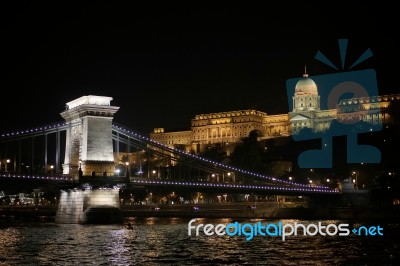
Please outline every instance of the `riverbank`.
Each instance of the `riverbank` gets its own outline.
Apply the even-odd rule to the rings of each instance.
[[[243,204],[207,204],[147,205],[141,205],[125,206],[121,209],[121,213],[125,218],[132,217],[171,217],[194,218],[224,218],[247,219],[259,218],[264,219],[292,219],[315,220],[345,220],[362,221],[367,220],[395,222],[400,222],[400,208],[396,206],[389,208],[317,208],[295,207],[279,206],[275,204],[267,203],[258,203],[253,205]],[[54,221],[55,219],[57,208],[53,206],[47,207],[4,207],[0,208],[0,220],[25,220],[48,221]]]
[[[56,215],[57,207],[52,206],[44,207],[35,207],[31,206],[27,207],[23,207],[17,206],[19,207],[9,206],[1,206],[0,211],[0,221],[20,220],[29,221],[54,221]]]
[[[391,207],[387,208],[311,208],[299,206],[295,207],[288,205],[281,205],[274,203],[267,203],[263,202],[250,205],[246,204],[239,205],[233,204],[183,205],[141,206],[131,206],[122,210],[125,217],[178,217],[201,218],[236,218],[241,219],[250,218],[273,219],[292,219],[315,220],[352,220],[356,221],[367,220],[394,221],[400,221],[400,208]]]

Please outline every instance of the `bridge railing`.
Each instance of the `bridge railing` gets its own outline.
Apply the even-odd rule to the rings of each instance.
[[[72,176],[66,175],[43,175],[45,174],[39,175],[33,175],[22,173],[16,173],[8,172],[6,173],[0,173],[0,178],[5,179],[16,179],[33,180],[42,181],[40,180],[52,181],[71,182],[73,180]]]
[[[54,132],[66,130],[68,128],[80,123],[81,122],[77,122],[71,123],[72,122],[58,121],[60,122],[55,122],[41,126],[36,127],[28,129],[24,129],[7,132],[0,133],[0,142],[12,139],[19,138],[34,136],[41,135],[45,133],[47,134],[54,133]]]
[[[328,190],[320,188],[314,187],[286,187],[273,185],[253,184],[254,185],[249,184],[227,183],[206,182],[194,181],[196,182],[165,180],[158,180],[142,178],[131,178],[130,183],[143,186],[162,186],[196,188],[205,188],[217,190],[241,191],[243,193],[247,191],[256,192],[267,192],[284,194],[289,193],[305,194],[322,193],[335,194],[339,192],[336,190]]]

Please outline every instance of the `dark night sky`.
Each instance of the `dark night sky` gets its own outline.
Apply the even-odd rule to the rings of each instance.
[[[279,7],[266,5],[211,6],[199,1],[197,6],[157,6],[156,2],[148,5],[116,4],[109,2],[47,2],[34,2],[12,1],[12,4],[2,4],[1,33],[2,38],[1,61],[3,68],[1,82],[1,132],[32,127],[62,120],[60,113],[67,102],[84,95],[101,95],[113,97],[112,104],[121,107],[113,120],[147,135],[155,126],[170,129],[186,129],[190,127],[190,121],[196,114],[253,108],[272,114],[288,112],[285,83],[287,79],[301,76],[306,64],[311,75],[315,75],[336,72],[313,58],[319,49],[338,66],[340,61],[337,38],[349,38],[347,62],[351,63],[369,47],[375,55],[354,69],[376,68],[380,94],[400,92],[398,86],[399,43],[396,39],[398,32],[394,6],[382,8],[361,1],[353,7],[343,6],[336,2],[334,6],[306,6],[305,2],[296,4],[284,3]]]

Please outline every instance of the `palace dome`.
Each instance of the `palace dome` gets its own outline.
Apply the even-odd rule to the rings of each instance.
[[[316,83],[310,78],[309,79],[308,74],[304,74],[302,78],[298,81],[295,87],[295,95],[318,95],[318,91]]]

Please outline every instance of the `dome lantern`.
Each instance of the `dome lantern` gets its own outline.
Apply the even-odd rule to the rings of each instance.
[[[302,78],[298,81],[295,87],[295,95],[318,95],[318,91],[316,83],[311,79],[305,71]]]

